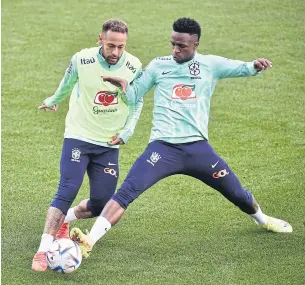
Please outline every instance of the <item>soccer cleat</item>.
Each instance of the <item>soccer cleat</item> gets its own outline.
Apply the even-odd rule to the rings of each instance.
[[[86,258],[88,258],[90,254],[94,243],[92,239],[88,236],[88,230],[86,235],[78,228],[73,228],[70,233],[70,237],[74,242],[78,243],[79,246],[81,250],[82,255]]]
[[[45,271],[46,271],[48,266],[46,258],[46,252],[37,252],[34,256],[32,262],[32,270],[40,272]]]
[[[69,239],[70,238],[69,233],[69,223],[63,223],[59,229],[56,235],[56,239],[65,238]]]
[[[264,228],[265,228],[270,231],[280,233],[289,233],[293,231],[291,225],[287,222],[283,220],[267,216],[267,223],[261,226]]]

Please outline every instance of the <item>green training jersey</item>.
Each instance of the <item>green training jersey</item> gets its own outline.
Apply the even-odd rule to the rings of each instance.
[[[218,79],[233,77],[243,77],[258,74],[254,67],[254,62],[245,62],[236,60],[232,60],[218,56],[195,53],[194,58],[187,62],[180,64],[175,61],[172,56],[162,57],[155,58],[148,66],[143,73],[141,77],[134,81],[127,89],[126,96],[130,103],[134,103],[141,98],[154,86],[154,103],[152,127],[150,141],[161,140],[171,143],[184,143],[201,140],[208,139],[208,126],[210,107],[210,101]]]
[[[126,143],[132,135],[143,106],[143,100],[139,101],[136,105],[133,104],[128,106],[128,102],[121,96],[116,87],[109,83],[102,80],[102,76],[110,76],[121,77],[131,82],[142,73],[140,60],[125,51],[116,65],[109,65],[100,53],[100,47],[84,49],[77,53],[73,56],[59,87],[53,96],[46,99],[44,103],[49,107],[59,103],[70,94],[69,110],[66,117],[65,138],[73,138],[108,147],[107,142],[111,141],[113,136],[119,133],[119,137]]]

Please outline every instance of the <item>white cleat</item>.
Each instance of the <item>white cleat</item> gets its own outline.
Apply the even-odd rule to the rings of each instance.
[[[280,233],[291,233],[293,230],[291,225],[287,222],[283,220],[267,216],[267,223],[261,226],[264,228],[265,228],[270,231]]]

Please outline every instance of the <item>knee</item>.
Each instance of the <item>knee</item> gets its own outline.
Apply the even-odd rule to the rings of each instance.
[[[90,198],[88,202],[87,203],[87,207],[90,211],[94,217],[99,216],[103,209],[109,199],[105,200],[107,199],[94,198]]]
[[[61,179],[57,192],[54,197],[51,203],[51,206],[59,209],[66,215],[68,210],[72,204],[77,194],[81,184],[75,181],[69,180]]]
[[[52,201],[50,205],[50,206],[58,209],[61,210],[64,215],[66,215],[68,211],[68,210],[72,204],[73,200],[67,199],[63,198],[65,197],[59,197],[57,194]]]
[[[122,208],[126,210],[130,203],[131,204],[144,190],[144,186],[138,185],[135,182],[132,178],[129,179],[124,181],[124,182],[121,187],[112,197],[112,199],[116,201]]]

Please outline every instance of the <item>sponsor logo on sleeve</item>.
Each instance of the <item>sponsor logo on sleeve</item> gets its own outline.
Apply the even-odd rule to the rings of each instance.
[[[67,73],[71,73],[73,66],[73,64],[71,60],[70,63],[67,69]]]

